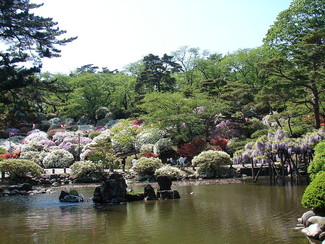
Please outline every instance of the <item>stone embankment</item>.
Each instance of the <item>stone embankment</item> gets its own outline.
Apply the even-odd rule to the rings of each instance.
[[[301,218],[298,219],[298,223],[296,229],[301,231],[309,238],[322,241],[324,244],[325,242],[325,217],[319,216],[316,215],[315,212],[311,211],[307,211],[307,212],[303,214]]]

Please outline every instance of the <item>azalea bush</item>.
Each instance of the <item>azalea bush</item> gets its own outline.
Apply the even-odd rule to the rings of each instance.
[[[102,166],[98,164],[96,164],[90,161],[80,161],[73,163],[70,167],[72,174],[72,175],[76,182],[81,182],[85,183],[96,182],[102,181],[105,177],[105,173]]]
[[[199,177],[207,178],[211,178],[222,177],[226,172],[226,168],[225,166],[229,165],[232,163],[229,154],[226,153],[222,151],[216,151],[208,150],[210,151],[205,151],[201,153],[193,158],[192,163],[194,166],[198,166],[199,168],[197,172]]]
[[[30,151],[25,151],[20,154],[20,159],[24,159],[32,161],[36,163],[41,166],[44,159],[47,154],[46,152]]]
[[[169,165],[166,165],[160,168],[155,171],[155,176],[163,175],[167,175],[170,179],[175,180],[180,178],[181,174],[181,170],[175,167],[173,167]]]
[[[19,178],[26,177],[29,173],[33,176],[38,176],[42,174],[43,170],[40,166],[33,162],[29,160],[15,159],[5,159],[7,160],[0,161],[0,171],[2,172],[6,172],[8,173],[10,178],[14,179],[15,178]]]
[[[44,157],[43,162],[42,162],[45,168],[66,168],[70,166],[74,160],[74,159],[73,155],[69,152],[65,150],[61,149],[57,149],[50,152]]]
[[[172,142],[170,138],[162,138],[160,139],[155,143],[153,148],[153,152],[157,154],[161,154],[167,151],[171,150],[172,146],[173,146]]]
[[[185,144],[178,149],[177,152],[180,155],[190,158],[192,158],[202,152],[206,147],[206,141],[202,138],[197,138],[189,143]]]
[[[132,168],[134,171],[140,175],[154,175],[155,171],[163,166],[163,165],[160,159],[156,158],[150,158],[142,157],[136,161]]]

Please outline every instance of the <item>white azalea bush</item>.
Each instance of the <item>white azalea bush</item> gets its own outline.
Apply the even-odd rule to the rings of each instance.
[[[160,154],[167,151],[171,150],[173,144],[172,143],[171,139],[169,138],[163,138],[159,139],[154,145],[153,150],[154,153],[159,155]]]
[[[198,166],[199,168],[197,172],[197,173],[199,177],[208,178],[214,178],[221,177],[225,175],[227,170],[225,166],[229,165],[231,164],[231,160],[230,155],[222,151],[218,151],[208,150],[209,151],[204,151],[202,152],[198,155],[193,158],[192,163],[194,166]]]
[[[45,168],[66,168],[70,166],[74,160],[74,159],[73,155],[69,152],[65,150],[61,149],[57,149],[50,152],[46,155],[42,162]]]
[[[150,158],[142,157],[136,161],[132,168],[137,174],[142,175],[154,175],[155,171],[163,166],[163,165],[160,159],[156,158]]]
[[[76,134],[72,132],[68,132],[67,131],[63,132],[58,132],[53,135],[53,139],[52,140],[54,141],[56,145],[60,145],[64,140],[65,139],[70,137],[74,137],[75,135]]]
[[[140,153],[144,153],[153,152],[154,148],[154,144],[146,144],[142,145],[140,149]]]
[[[90,161],[79,161],[74,163],[70,166],[70,167],[72,174],[72,175],[76,182],[84,183],[97,182],[102,181],[105,177],[105,173],[102,166],[98,164],[96,164]]]
[[[175,180],[180,178],[182,173],[181,174],[181,170],[175,167],[173,167],[169,165],[166,165],[160,168],[155,171],[155,175],[156,177],[160,175],[167,175],[170,179]]]
[[[46,152],[30,151],[24,151],[23,153],[22,151],[19,158],[22,159],[24,159],[32,161],[36,163],[41,166],[42,166],[43,161],[45,157],[47,154]]]
[[[137,135],[137,139],[135,145],[136,149],[138,150],[145,144],[154,144],[164,137],[164,135],[165,133],[161,130],[157,128],[145,128]]]
[[[24,140],[25,143],[33,141],[36,142],[38,142],[42,140],[48,140],[48,136],[46,132],[41,131],[37,130],[33,131],[31,131],[31,132]]]

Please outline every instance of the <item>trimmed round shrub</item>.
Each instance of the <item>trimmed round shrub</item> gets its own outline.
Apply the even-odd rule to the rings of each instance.
[[[132,168],[134,171],[140,175],[154,175],[155,171],[163,166],[163,165],[160,159],[156,158],[152,158],[140,157],[142,158],[138,159]]]
[[[41,167],[32,161],[28,160],[18,159],[8,159],[0,162],[0,171],[3,172],[8,172],[10,178],[14,179],[15,178],[20,178],[25,177],[29,174],[33,176],[38,176],[42,174],[43,170]]]
[[[47,153],[45,152],[29,151],[24,151],[26,152],[21,152],[20,157],[20,159],[24,159],[32,161],[38,164],[38,165],[42,165],[43,160]]]
[[[199,166],[197,173],[199,177],[208,178],[210,178],[223,177],[227,170],[224,166],[231,164],[231,160],[230,155],[222,151],[216,151],[208,150],[210,151],[205,151],[200,153],[199,155],[194,157],[191,163],[195,166]]]
[[[89,161],[80,161],[73,163],[70,167],[73,176],[76,182],[89,183],[102,181],[105,177],[105,173],[102,167],[99,165]]]
[[[325,171],[325,141],[321,141],[316,145],[315,150],[313,161],[310,164],[308,168],[308,171],[312,180],[320,173]]]
[[[155,176],[163,175],[167,175],[170,179],[174,180],[178,179],[181,175],[181,170],[175,167],[173,167],[169,165],[166,165],[160,168],[155,171]]]
[[[69,152],[65,150],[61,149],[57,149],[50,152],[48,154],[43,160],[43,164],[45,168],[62,168],[69,167],[73,161],[74,159],[73,155]]]
[[[319,173],[314,179],[307,187],[302,197],[302,202],[301,200],[302,205],[306,208],[313,208],[315,213],[320,213],[324,214],[325,212],[325,196],[324,198],[325,192],[325,171]]]

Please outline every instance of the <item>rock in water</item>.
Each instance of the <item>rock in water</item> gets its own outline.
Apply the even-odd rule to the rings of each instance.
[[[161,175],[157,176],[157,179],[156,179],[159,185],[159,187],[160,191],[169,190],[171,190],[172,181],[171,180],[167,175]]]
[[[116,204],[127,201],[126,200],[126,192],[127,186],[125,180],[121,174],[119,174],[115,173],[110,176],[106,182],[101,186],[95,188],[93,200],[94,202],[103,203],[112,203]]]
[[[147,184],[144,188],[144,196],[146,200],[156,200],[158,199],[155,192],[154,188],[149,184]]]
[[[81,194],[75,195],[71,195],[67,192],[63,191],[61,191],[61,193],[59,197],[59,201],[62,202],[69,202],[74,203],[83,202],[84,200],[83,194],[82,196]]]

